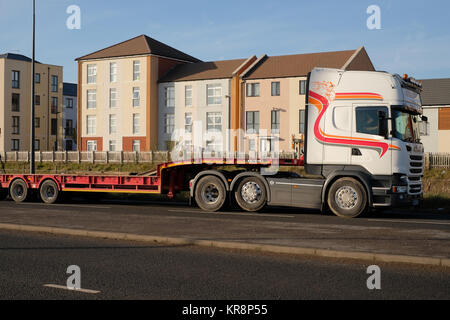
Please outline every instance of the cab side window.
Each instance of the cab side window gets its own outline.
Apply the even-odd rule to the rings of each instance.
[[[376,135],[382,135],[381,132],[383,128],[380,128],[380,119],[379,112],[382,111],[387,116],[389,110],[385,107],[356,107],[356,132],[365,134]]]

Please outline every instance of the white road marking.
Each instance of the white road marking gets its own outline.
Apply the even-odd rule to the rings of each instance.
[[[45,284],[42,286],[53,288],[66,290],[71,291],[86,293],[93,294],[97,294],[101,292],[96,290],[82,289],[75,289],[69,288],[66,286],[51,284]]]
[[[186,212],[193,213],[204,214],[206,213],[218,215],[228,215],[247,216],[259,216],[274,217],[293,218],[296,216],[287,215],[267,214],[261,214],[255,213],[257,214],[247,213],[243,213],[223,212],[211,212],[196,210],[168,210],[169,212],[186,213]]]
[[[420,221],[404,221],[396,220],[378,219],[366,219],[367,221],[384,222],[402,223],[409,224],[407,223],[414,224],[424,224],[441,225],[450,225],[450,223],[442,222],[438,222]]]

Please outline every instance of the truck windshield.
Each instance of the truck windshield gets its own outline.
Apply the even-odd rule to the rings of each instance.
[[[401,140],[406,142],[415,143],[420,143],[419,120],[419,115],[408,112],[403,110],[394,109],[392,110],[393,130],[393,137]]]

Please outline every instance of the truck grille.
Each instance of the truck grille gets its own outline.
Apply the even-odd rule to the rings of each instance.
[[[409,176],[408,177],[408,193],[413,195],[422,193],[422,185],[421,176],[423,175],[424,165],[424,160],[423,155],[410,155],[410,171],[411,175]]]

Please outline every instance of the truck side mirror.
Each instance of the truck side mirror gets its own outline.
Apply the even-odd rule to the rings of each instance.
[[[428,122],[428,117],[424,116],[421,116],[421,120],[425,122]]]
[[[378,135],[383,136],[386,140],[388,137],[388,127],[387,116],[385,111],[380,110],[378,111],[379,125],[379,131]]]

